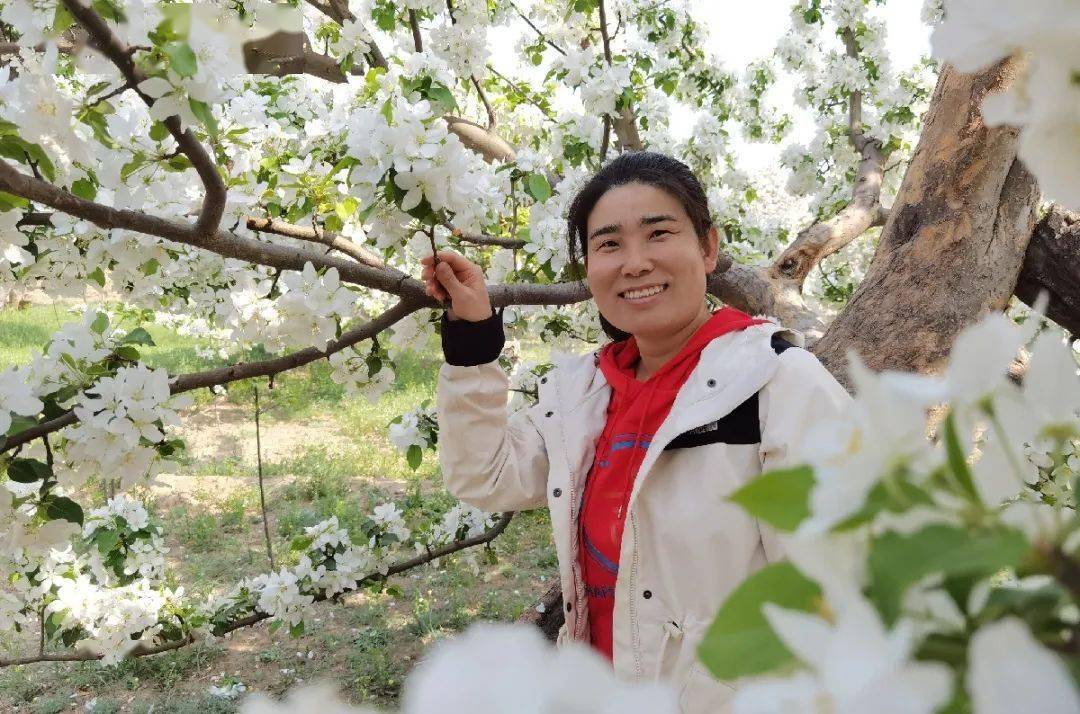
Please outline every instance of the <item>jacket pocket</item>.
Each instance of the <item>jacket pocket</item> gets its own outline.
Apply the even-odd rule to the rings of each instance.
[[[725,714],[731,711],[731,702],[735,693],[735,688],[728,684],[715,679],[700,664],[696,662],[691,665],[679,696],[679,703],[681,714]]]

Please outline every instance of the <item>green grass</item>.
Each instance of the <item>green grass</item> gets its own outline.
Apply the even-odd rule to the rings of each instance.
[[[299,680],[331,679],[353,703],[396,709],[402,682],[429,645],[481,619],[511,621],[533,604],[555,574],[555,555],[546,511],[519,514],[488,551],[477,551],[483,574],[475,576],[460,556],[443,559],[438,566],[413,571],[391,580],[400,595],[372,592],[349,595],[342,604],[325,603],[313,606],[307,633],[295,640],[282,631],[270,636],[265,625],[236,633],[238,639],[186,648],[109,667],[94,663],[52,663],[0,669],[0,711],[71,711],[96,698],[96,712],[235,712],[238,705],[207,696],[207,688],[219,673],[240,678],[251,690],[280,695]],[[278,567],[294,562],[288,542],[303,529],[333,515],[359,541],[362,522],[380,502],[396,501],[410,522],[430,521],[454,502],[443,489],[435,452],[426,452],[420,469],[412,470],[386,437],[388,422],[433,397],[441,356],[433,340],[425,349],[400,358],[394,386],[376,403],[348,395],[332,380],[325,360],[276,377],[271,391],[265,378],[258,381],[264,426],[279,429],[293,424],[326,427],[327,437],[285,456],[263,457],[273,544]],[[183,457],[179,471],[191,487],[181,499],[159,492],[155,512],[164,524],[173,586],[182,586],[192,598],[220,595],[239,580],[268,570],[254,466],[241,457]],[[59,306],[37,306],[22,310],[0,310],[0,367],[28,362],[61,323],[79,318]],[[154,324],[149,327],[157,346],[143,350],[146,360],[175,374],[217,367],[223,362],[198,356],[199,341]],[[230,384],[227,399],[250,419],[254,409],[252,382]],[[219,398],[199,389],[192,412]],[[101,497],[96,491],[84,495],[87,504]],[[310,661],[295,654],[315,652]]]

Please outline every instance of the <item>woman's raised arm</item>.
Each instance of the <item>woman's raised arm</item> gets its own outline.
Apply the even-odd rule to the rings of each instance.
[[[437,405],[440,428],[439,453],[445,485],[456,498],[488,511],[526,510],[544,505],[548,470],[547,450],[529,408],[508,416],[509,380],[497,361],[505,342],[501,317],[493,312],[481,268],[459,254],[443,250],[436,265],[431,257],[425,258],[422,276],[429,294],[452,305],[442,324],[442,341],[446,364],[441,367],[437,391]]]

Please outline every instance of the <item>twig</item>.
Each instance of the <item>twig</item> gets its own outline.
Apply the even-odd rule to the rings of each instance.
[[[260,503],[267,554],[271,572],[276,570],[268,521],[268,515],[266,506],[264,484],[264,475],[261,454],[261,438],[260,415],[259,390],[257,383],[253,385],[254,397],[254,409],[256,444],[257,469]]]
[[[513,2],[509,2],[510,5],[515,11],[537,34],[545,43],[565,57],[567,54],[564,50],[546,37],[545,33],[538,28]]]
[[[119,87],[110,92],[95,99],[86,105],[87,108],[91,108],[96,106],[102,102],[119,95],[131,88],[129,84],[125,82]],[[136,48],[130,48],[133,50]]]
[[[610,135],[612,122],[609,115],[605,113],[603,116],[603,125],[604,129],[600,154],[600,164],[602,165],[606,159],[607,154],[610,142]]]
[[[492,106],[481,85],[475,76],[471,76],[470,78],[485,108],[488,120],[487,130],[493,130],[497,122],[497,117]]]
[[[422,38],[420,32],[418,17],[416,11],[412,9],[408,9],[408,15],[409,23],[411,28],[415,52],[419,53],[423,52],[423,47]]]
[[[498,71],[490,63],[486,66],[490,72],[500,79],[529,103],[536,107],[550,120],[554,121],[555,117],[551,114],[550,110],[544,107],[525,91],[519,87],[516,83]]]
[[[189,233],[204,239],[212,237],[217,230],[225,207],[227,191],[223,178],[211,156],[190,130],[183,128],[178,117],[174,115],[166,118],[163,122],[183,152],[191,162],[204,186],[204,196],[199,216],[194,226],[188,229]],[[148,107],[153,106],[155,100],[136,88],[147,76],[136,64],[129,46],[113,33],[106,21],[92,8],[77,0],[61,0],[71,14],[86,30],[95,48],[109,59],[118,69],[128,85],[132,86]]]

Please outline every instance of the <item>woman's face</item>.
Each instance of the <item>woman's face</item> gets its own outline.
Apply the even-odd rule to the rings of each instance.
[[[641,183],[629,183],[607,191],[598,201],[587,219],[586,272],[587,281],[601,314],[616,327],[641,339],[657,338],[681,329],[699,316],[703,307],[706,275],[717,267],[718,238],[716,228],[711,228],[704,243],[696,234],[689,217],[678,199],[660,188]]]

